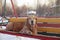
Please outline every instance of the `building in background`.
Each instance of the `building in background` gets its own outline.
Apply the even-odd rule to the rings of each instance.
[[[0,0],[0,16],[2,12],[2,0]]]
[[[56,16],[60,16],[60,0],[57,0],[56,2],[56,6],[55,9],[56,7],[55,13],[56,11]]]
[[[58,16],[56,15],[60,16],[60,0],[41,0],[43,1],[39,0],[32,0],[34,1],[30,0],[25,0],[27,1],[21,0],[13,0],[14,6],[19,17],[20,16],[26,16],[27,10],[30,11],[28,10],[33,10],[37,11],[37,15],[40,16],[46,16],[44,17],[51,16]],[[12,7],[11,2],[10,0],[6,0],[6,15],[12,15],[13,11]],[[1,0],[0,0],[0,4],[1,2]],[[31,2],[32,2],[32,3],[31,4]]]

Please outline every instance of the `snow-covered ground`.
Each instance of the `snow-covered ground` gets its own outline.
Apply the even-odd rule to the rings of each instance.
[[[9,21],[7,19],[0,17],[0,22],[1,24],[3,19],[3,23],[7,23]]]
[[[0,33],[0,40],[39,40],[41,39],[30,38],[18,36],[16,36],[5,34]]]

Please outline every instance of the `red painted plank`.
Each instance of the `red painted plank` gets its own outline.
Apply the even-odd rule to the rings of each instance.
[[[12,33],[12,32],[0,31],[0,33],[2,33],[12,35],[20,36],[32,38],[35,38],[43,40],[60,40],[60,38],[54,38],[50,37],[40,36],[36,36],[24,34]]]
[[[49,16],[43,17],[45,16],[40,16],[37,18],[60,18],[60,16]]]
[[[59,27],[60,29],[60,24],[46,24],[38,23],[37,25],[41,27]]]

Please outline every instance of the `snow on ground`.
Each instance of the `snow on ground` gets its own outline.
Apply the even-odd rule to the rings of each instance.
[[[8,21],[8,20],[4,18],[0,17],[0,22],[1,24],[3,19],[3,23],[9,22]]]
[[[0,40],[39,40],[41,39],[30,38],[18,36],[16,36],[5,34],[0,33]]]

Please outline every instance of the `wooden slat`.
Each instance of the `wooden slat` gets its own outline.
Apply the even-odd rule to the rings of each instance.
[[[37,26],[40,27],[53,27],[60,28],[60,24],[48,24],[38,23]]]
[[[54,23],[60,23],[60,18],[39,18],[38,17],[37,22],[43,22]]]
[[[56,28],[50,27],[52,28],[48,27],[38,27],[38,31],[40,32],[44,32],[53,33],[60,34],[60,28]]]
[[[60,38],[58,37],[51,37],[40,35],[41,36],[33,35],[29,35],[16,33],[4,31],[2,31],[0,29],[0,33],[8,34],[11,35],[20,36],[24,37],[35,38],[43,40],[60,40]]]
[[[60,18],[37,18],[37,22],[42,22],[53,23],[60,23]],[[20,17],[22,18],[10,18],[10,20],[8,21],[15,22],[24,22],[28,19],[26,18]]]
[[[26,22],[27,19],[22,17],[23,18],[11,18],[10,17],[9,22]]]

